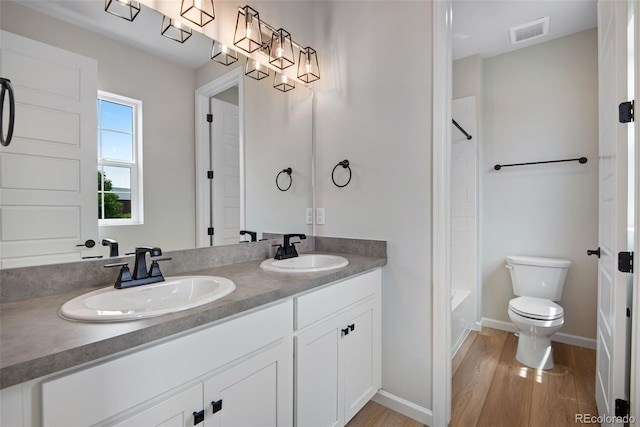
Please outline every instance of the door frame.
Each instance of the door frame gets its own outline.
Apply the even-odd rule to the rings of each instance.
[[[448,231],[450,227],[448,187],[450,173],[449,150],[451,138],[450,125],[451,116],[452,66],[452,0],[438,0],[433,2],[433,39],[432,43],[433,71],[432,89],[433,99],[432,120],[432,216],[432,299],[431,303],[432,321],[432,371],[431,386],[433,427],[446,426],[451,418],[451,364],[450,351],[451,329],[450,296],[451,292],[450,273],[450,245]],[[640,338],[638,332],[640,328],[640,275],[637,271],[633,279],[633,305],[636,309],[632,311],[632,329],[630,379],[630,415],[640,420]],[[634,22],[635,28],[635,99],[640,101],[640,20],[637,15]],[[635,186],[635,213],[634,248],[636,264],[640,253],[640,185]],[[636,178],[640,173],[640,131],[635,131],[635,168]],[[635,0],[635,11],[640,11],[640,0]]]
[[[209,226],[209,216],[206,211],[209,199],[209,185],[205,178],[209,167],[209,123],[204,119],[209,112],[210,98],[234,86],[238,86],[239,103],[238,107],[239,119],[240,184],[240,229],[244,229],[246,224],[245,171],[244,98],[243,75],[242,66],[236,68],[202,86],[195,91],[195,172],[196,194],[196,222],[195,237],[196,247],[209,247],[209,236],[204,234],[201,230],[206,230]]]

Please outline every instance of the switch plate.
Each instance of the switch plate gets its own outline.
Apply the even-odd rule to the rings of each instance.
[[[306,208],[306,216],[305,221],[306,219],[306,224],[309,225],[313,224],[313,209],[311,208]]]
[[[325,223],[325,208],[317,208],[316,213],[316,224],[320,225],[324,225]]]

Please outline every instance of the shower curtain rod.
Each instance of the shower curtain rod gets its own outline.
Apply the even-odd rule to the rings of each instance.
[[[472,136],[468,133],[453,119],[452,120],[453,125],[457,128],[466,136],[467,140],[473,139],[472,138]]]

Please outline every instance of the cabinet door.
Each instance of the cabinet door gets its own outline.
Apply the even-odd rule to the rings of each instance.
[[[222,426],[244,427],[291,426],[293,409],[293,383],[292,340],[288,339],[272,349],[264,351],[204,381],[205,415],[205,427]]]
[[[109,425],[120,427],[138,427],[142,426],[167,427],[181,427],[194,426],[194,417],[193,413],[201,411],[203,406],[202,401],[202,384],[198,383],[192,387],[169,398],[133,416],[119,422]]]
[[[343,348],[342,352],[344,363],[344,380],[345,424],[370,400],[380,387],[377,367],[378,363],[376,350],[377,342],[375,333],[376,315],[374,300],[370,299],[350,310],[345,314],[346,323],[344,327],[349,330],[348,334],[343,336],[342,342]]]
[[[344,411],[342,385],[342,366],[340,354],[341,331],[339,326],[344,323],[341,316],[330,319],[310,329],[296,338],[296,419],[298,427],[317,427],[342,426]]]

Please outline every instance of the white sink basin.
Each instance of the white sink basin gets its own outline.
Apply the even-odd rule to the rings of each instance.
[[[349,261],[345,258],[341,256],[320,254],[306,254],[296,257],[282,260],[270,259],[263,261],[259,266],[264,270],[268,271],[292,273],[299,273],[325,271],[340,268],[348,265]]]
[[[210,276],[182,276],[178,277],[168,277],[162,282],[124,289],[106,288],[84,294],[66,302],[59,311],[61,317],[71,320],[76,320],[94,322],[108,322],[132,320],[162,315],[192,308],[215,301],[233,292],[235,285],[231,280],[222,277]]]

